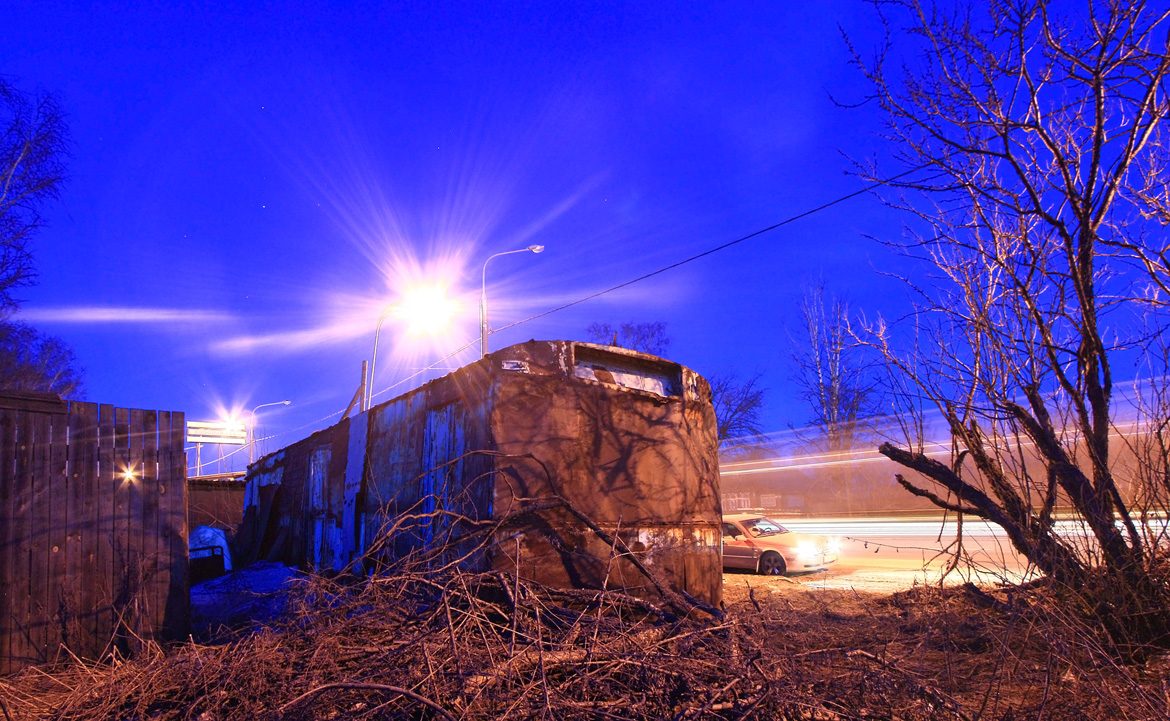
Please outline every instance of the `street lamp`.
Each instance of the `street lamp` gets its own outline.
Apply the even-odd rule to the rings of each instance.
[[[366,387],[366,400],[365,407],[368,411],[372,404],[372,386],[375,376],[374,376],[380,331],[383,323],[393,310],[402,305],[401,301],[386,305],[380,316],[377,324],[369,377]]]
[[[288,405],[292,402],[289,399],[284,401],[261,404],[252,409],[250,414],[251,422],[249,430],[249,466],[254,462],[255,425],[255,415],[257,410],[264,407],[279,405]]]
[[[488,262],[495,257],[516,253],[527,252],[538,254],[544,251],[544,245],[532,245],[525,248],[497,253],[488,257],[485,261],[483,268],[481,290],[480,316],[481,334],[481,356],[485,357],[488,353],[488,337],[489,331],[486,286],[486,270]]]
[[[385,320],[393,313],[409,323],[411,330],[420,334],[435,334],[447,326],[458,309],[458,303],[446,297],[446,287],[433,285],[420,285],[405,289],[401,300],[391,303],[383,308],[377,323],[372,357],[369,366],[368,380],[364,379],[366,387],[364,410],[369,410],[372,405],[373,385],[375,378],[376,362],[381,328]]]

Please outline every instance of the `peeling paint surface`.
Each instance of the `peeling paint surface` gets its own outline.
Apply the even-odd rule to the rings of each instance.
[[[327,489],[328,471],[333,450],[329,447],[315,449],[310,457],[308,482],[309,498],[309,510],[312,518],[313,530],[313,539],[311,548],[312,568],[317,569],[332,567],[331,559],[335,557],[336,551],[330,542],[332,524],[328,516],[328,496]]]
[[[260,487],[271,485],[280,485],[283,473],[283,467],[279,467],[266,471],[262,471],[254,475],[249,473],[245,487],[245,507],[257,505],[258,499],[258,492]]]
[[[344,474],[344,487],[340,541],[340,555],[335,558],[334,570],[340,570],[360,552],[357,535],[358,529],[357,499],[361,489],[366,457],[369,412],[358,415],[351,419],[348,438],[348,444]],[[343,558],[345,563],[339,563]]]
[[[252,468],[257,484],[265,473],[284,471],[281,492],[266,495],[272,513],[264,513],[265,497],[252,496],[254,528],[246,535],[256,547],[254,555],[297,565],[340,568],[381,538],[378,557],[365,557],[366,564],[430,549],[456,549],[475,523],[489,521],[512,523],[472,555],[453,554],[471,568],[516,571],[541,583],[584,588],[621,585],[636,593],[652,593],[652,586],[637,568],[555,500],[562,499],[625,546],[663,581],[714,604],[721,598],[720,502],[714,416],[707,382],[690,370],[669,361],[619,349],[561,341],[534,341],[509,347],[284,449],[280,459]],[[508,519],[537,502],[542,510]],[[329,458],[313,454],[331,447]]]

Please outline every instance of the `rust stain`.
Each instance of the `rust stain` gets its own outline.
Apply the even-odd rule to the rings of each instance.
[[[651,595],[653,586],[637,566],[647,568],[666,584],[715,605],[721,600],[720,501],[714,414],[707,382],[689,369],[670,361],[630,351],[569,341],[532,341],[509,347],[259,460],[249,471],[245,521],[237,537],[249,557],[280,560],[293,565],[341,568],[362,558],[369,563],[375,538],[385,541],[377,550],[386,559],[454,544],[480,524],[519,517],[496,531],[490,542],[462,561],[472,569],[513,571],[546,584],[585,588],[622,586]],[[595,532],[555,499],[562,499],[601,531]],[[322,449],[331,449],[327,471],[322,460]],[[398,523],[389,539],[381,533]]]

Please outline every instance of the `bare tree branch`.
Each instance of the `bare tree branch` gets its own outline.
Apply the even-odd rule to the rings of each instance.
[[[13,289],[29,284],[35,276],[29,240],[43,224],[41,209],[45,201],[57,197],[65,177],[64,163],[68,146],[66,129],[62,113],[54,98],[49,95],[32,95],[21,92],[0,77],[0,215],[0,312],[10,309],[15,302],[11,294]]]
[[[1004,527],[1017,550],[1095,608],[1110,608],[1107,625],[1122,644],[1144,635],[1170,641],[1170,625],[1164,622],[1170,602],[1158,549],[1134,516],[1170,511],[1166,492],[1140,484],[1168,484],[1169,468],[1156,452],[1144,455],[1145,470],[1115,455],[1115,369],[1119,354],[1167,347],[1167,323],[1142,315],[1170,303],[1170,244],[1162,226],[1151,230],[1142,221],[1170,224],[1170,147],[1167,142],[1170,10],[1155,10],[1141,0],[1092,1],[1065,15],[1045,0],[1002,0],[943,9],[928,0],[875,2],[884,23],[905,23],[890,35],[919,51],[912,63],[891,64],[891,42],[870,62],[853,50],[854,63],[868,79],[885,117],[884,135],[898,160],[913,167],[928,165],[938,172],[925,180],[894,179],[902,195],[893,204],[916,218],[902,249],[926,261],[932,279],[911,284],[919,298],[907,351],[897,330],[883,323],[872,324],[857,336],[882,355],[915,421],[904,424],[905,448],[883,443],[880,452],[922,476],[924,483],[898,476],[902,487],[948,510],[977,514]],[[924,455],[927,406],[933,406],[953,447],[950,466]],[[1064,539],[1053,529],[1058,508],[1086,528],[1084,539]],[[1153,377],[1168,376],[1167,353],[1146,353]],[[1167,417],[1155,415],[1141,419],[1149,427],[1167,428]],[[1170,408],[1146,401],[1140,388],[1141,407],[1162,412]],[[872,166],[859,169],[871,181],[883,176]]]
[[[763,430],[760,418],[760,414],[763,408],[766,390],[758,385],[764,373],[760,372],[742,381],[735,373],[721,374],[713,374],[708,376],[717,423],[717,439],[726,451],[731,446],[751,446]]]

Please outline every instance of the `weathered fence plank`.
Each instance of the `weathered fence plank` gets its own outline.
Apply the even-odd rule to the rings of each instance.
[[[186,473],[187,463],[183,445],[184,441],[185,415],[181,412],[171,412],[170,432],[166,455],[170,471],[166,477],[165,483],[160,484],[160,495],[164,509],[164,531],[160,537],[166,548],[164,558],[169,565],[169,582],[164,617],[168,619],[187,619],[189,615],[189,563],[186,488]]]
[[[18,443],[16,454],[14,491],[16,495],[13,512],[14,541],[16,550],[14,562],[14,577],[10,592],[15,593],[12,637],[13,647],[12,656],[25,662],[31,659],[31,640],[29,628],[32,543],[32,467],[34,450],[32,440],[35,431],[30,413],[21,412],[17,415]]]
[[[109,640],[112,636],[113,622],[112,611],[115,594],[114,583],[114,534],[116,514],[115,495],[117,475],[115,469],[115,414],[113,405],[101,405],[99,409],[99,452],[97,487],[95,496],[98,506],[98,537],[96,541],[98,557],[97,602],[94,606],[95,618],[95,638]],[[98,654],[105,652],[104,647]]]
[[[142,482],[140,486],[142,503],[141,537],[143,577],[142,595],[146,603],[145,612],[147,625],[152,629],[162,627],[163,619],[159,611],[165,605],[158,602],[166,596],[160,596],[159,533],[159,478],[157,462],[158,434],[157,412],[144,410],[142,430]]]
[[[73,525],[67,567],[71,582],[70,588],[75,605],[75,625],[69,628],[69,636],[66,641],[70,649],[75,649],[81,640],[94,632],[94,615],[91,610],[97,605],[98,596],[92,584],[82,582],[96,568],[97,550],[98,507],[96,499],[98,424],[97,406],[93,403],[71,403],[70,414],[70,518]]]
[[[9,584],[16,580],[15,568],[17,563],[15,517],[15,461],[17,449],[17,433],[16,412],[0,407],[0,458],[5,460],[0,465],[0,512],[6,522],[0,525],[0,576]],[[0,592],[0,659],[11,658],[13,650],[14,621],[16,612],[14,591]],[[10,464],[7,459],[14,459]]]
[[[142,615],[143,579],[146,572],[146,560],[143,553],[142,539],[143,533],[143,444],[144,440],[143,413],[140,409],[130,409],[128,415],[129,420],[127,436],[127,459],[126,470],[121,487],[125,488],[127,499],[127,511],[125,519],[125,539],[124,544],[125,564],[122,594],[121,612],[129,636],[126,640],[126,651],[137,650],[137,639],[143,637],[145,632]]]
[[[47,591],[45,599],[47,624],[45,638],[45,660],[51,661],[58,657],[62,645],[67,639],[67,628],[74,615],[68,600],[67,588],[70,581],[66,571],[67,544],[70,528],[74,521],[69,517],[67,464],[68,448],[68,413],[49,415],[48,456],[49,469],[45,479],[47,488],[45,502],[49,507],[50,525],[46,540],[48,558]]]
[[[0,394],[0,621],[0,674],[7,674],[31,663],[50,662],[69,652],[84,658],[100,658],[112,651],[133,652],[139,641],[179,635],[186,630],[188,601],[185,508],[186,464],[183,449],[183,415],[77,402],[67,404],[44,394]]]
[[[33,439],[34,455],[31,483],[32,491],[32,536],[30,566],[35,570],[31,573],[32,587],[30,598],[30,643],[33,658],[39,661],[46,661],[52,610],[49,600],[50,592],[48,573],[51,569],[50,538],[53,522],[50,489],[52,472],[50,459],[51,447],[51,416],[44,414],[34,414],[35,434]]]
[[[111,593],[112,591],[113,636],[116,649],[124,653],[128,651],[126,640],[126,610],[128,602],[131,561],[129,551],[130,484],[126,483],[126,473],[130,466],[130,425],[128,409],[114,408],[114,499],[115,511],[113,533],[114,560]]]

